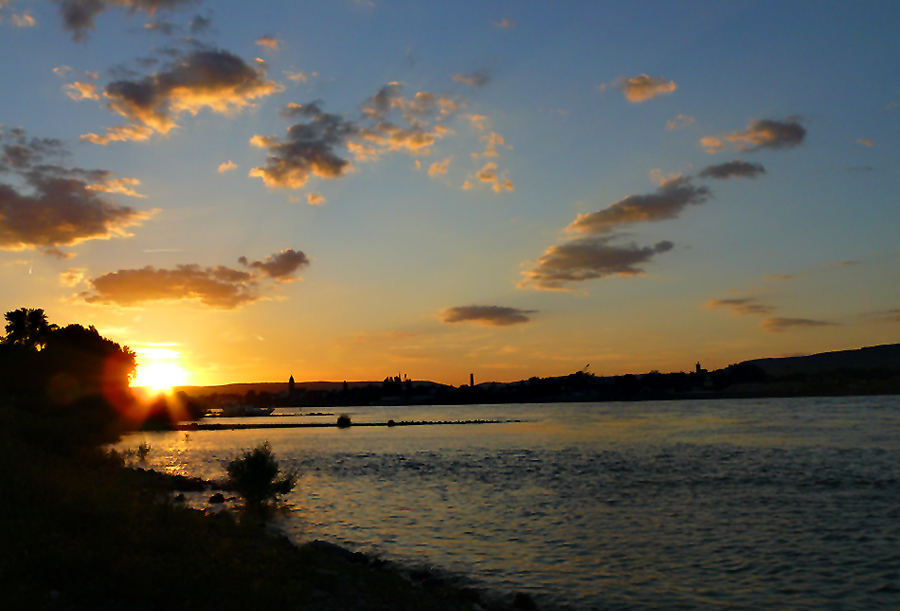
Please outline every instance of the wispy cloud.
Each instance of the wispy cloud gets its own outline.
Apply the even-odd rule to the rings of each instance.
[[[586,214],[581,214],[566,228],[567,232],[582,234],[608,233],[621,225],[677,218],[686,206],[702,204],[712,195],[709,187],[692,185],[690,177],[679,177],[665,182],[654,193],[643,195],[631,195],[597,212]]]
[[[726,179],[734,177],[741,177],[753,179],[766,172],[765,168],[760,164],[756,163],[751,163],[740,160],[736,160],[726,163],[707,166],[696,175],[701,178]]]
[[[706,305],[707,308],[721,308],[728,309],[733,315],[740,316],[766,315],[774,311],[774,307],[760,303],[756,298],[737,298],[710,300]]]
[[[451,79],[454,82],[465,84],[477,87],[482,87],[488,83],[489,79],[487,72],[483,70],[479,70],[471,73],[459,73],[452,75]]]
[[[453,307],[444,309],[440,316],[443,323],[473,322],[488,326],[500,327],[526,323],[531,321],[528,315],[535,314],[536,310],[524,310],[508,307],[488,305],[472,305],[468,306]]]
[[[326,204],[326,198],[318,193],[310,193],[307,197],[307,201],[309,205],[318,206]]]
[[[596,236],[571,241],[550,247],[531,269],[522,273],[525,277],[519,284],[519,288],[534,288],[544,290],[573,290],[566,284],[613,276],[632,276],[644,274],[645,270],[641,266],[657,255],[672,250],[675,245],[669,241],[662,241],[652,246],[640,247],[633,243],[618,245],[611,243],[619,236]]]
[[[11,23],[16,27],[21,28],[28,28],[36,26],[37,24],[36,20],[31,16],[30,12],[26,10],[24,13],[13,13],[10,18]]]
[[[145,198],[145,196],[136,192],[132,187],[140,185],[140,180],[133,178],[109,178],[99,183],[86,185],[84,189],[101,192],[110,193],[116,193],[138,198]]]
[[[432,177],[445,174],[447,173],[451,159],[448,157],[442,161],[433,163],[430,167],[428,171],[428,175]]]
[[[217,171],[220,173],[224,173],[233,170],[237,169],[238,166],[230,160],[223,163],[218,166]]]
[[[259,38],[255,41],[257,45],[267,48],[273,51],[277,51],[280,44],[279,40],[272,36],[264,36]]]
[[[505,29],[511,29],[516,27],[516,22],[512,21],[507,18],[503,18],[498,22],[494,22],[494,26],[498,28]]]
[[[874,146],[874,141],[868,138],[861,138],[857,140],[857,143],[861,145],[866,147],[870,147],[870,148]]]
[[[94,83],[77,82],[65,85],[66,95],[72,99],[78,101],[86,99],[93,100],[99,100],[99,96],[97,93],[97,87]]]
[[[793,318],[774,317],[764,319],[760,324],[760,328],[767,333],[781,333],[791,329],[800,328],[817,328],[829,326],[837,326],[837,323],[828,321],[802,318]]]
[[[628,101],[634,103],[640,103],[664,95],[669,95],[677,89],[677,85],[672,81],[668,81],[663,77],[651,77],[645,74],[642,74],[635,77],[630,78],[622,76],[616,79],[612,82],[612,86],[621,91]]]
[[[87,37],[87,32],[95,30],[95,20],[102,13],[111,8],[125,8],[129,13],[144,12],[152,16],[159,10],[172,10],[184,7],[199,1],[197,0],[57,0],[64,28],[72,34],[73,40],[78,41],[84,41]]]
[[[690,126],[696,122],[695,118],[689,115],[679,114],[673,119],[668,120],[665,126],[667,130],[675,130]]]
[[[745,130],[724,135],[705,137],[701,139],[701,144],[709,154],[720,152],[731,146],[742,152],[754,152],[764,148],[780,150],[793,148],[802,144],[806,136],[806,130],[801,124],[802,117],[792,116],[782,120],[766,119],[753,121]]]

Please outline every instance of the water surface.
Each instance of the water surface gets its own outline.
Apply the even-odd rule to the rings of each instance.
[[[322,539],[410,564],[431,566],[468,576],[494,591],[529,591],[542,606],[563,609],[896,609],[900,600],[900,397],[867,397],[624,403],[343,408],[355,421],[478,419],[522,420],[501,424],[421,427],[212,431],[142,435],[153,446],[149,461],[156,468],[209,478],[222,478],[228,458],[268,440],[284,465],[301,471],[299,486],[287,499],[295,510],[277,525],[296,540]],[[279,410],[265,421],[332,421],[336,416],[301,418],[298,410]],[[121,447],[136,447],[141,435],[122,440]]]

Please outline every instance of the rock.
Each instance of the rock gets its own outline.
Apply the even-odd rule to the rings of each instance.
[[[525,593],[517,592],[513,598],[513,607],[521,611],[537,611],[538,608],[531,596]]]

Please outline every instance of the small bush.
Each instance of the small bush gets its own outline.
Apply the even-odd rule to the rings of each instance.
[[[147,457],[151,451],[151,447],[149,443],[145,441],[142,441],[137,448],[136,453],[140,462],[145,462]]]
[[[268,441],[251,450],[244,451],[242,455],[230,461],[226,469],[229,477],[228,484],[230,488],[241,495],[249,506],[259,506],[281,495],[289,493],[295,486],[298,476],[296,472],[292,470],[280,476],[280,468]]]
[[[349,415],[345,414],[341,414],[337,420],[337,426],[340,428],[349,428],[352,423]]]

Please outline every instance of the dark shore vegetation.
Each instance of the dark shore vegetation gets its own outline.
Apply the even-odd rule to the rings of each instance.
[[[534,608],[531,599],[520,594],[500,601],[431,570],[410,570],[318,541],[298,547],[272,531],[259,511],[195,510],[178,501],[177,491],[209,489],[208,482],[127,467],[121,454],[102,448],[125,432],[148,426],[169,426],[189,413],[184,402],[143,405],[128,393],[128,382],[134,370],[134,353],[102,337],[94,329],[71,325],[63,330],[48,324],[42,311],[22,310],[7,316],[7,333],[0,345],[0,553],[0,589],[3,609],[56,610],[155,610],[166,608],[219,611],[256,609],[339,610],[500,610]],[[229,488],[246,496],[245,508],[263,504],[292,487],[296,474],[281,474],[268,446],[236,458]],[[153,450],[144,444],[133,451],[137,458]]]

